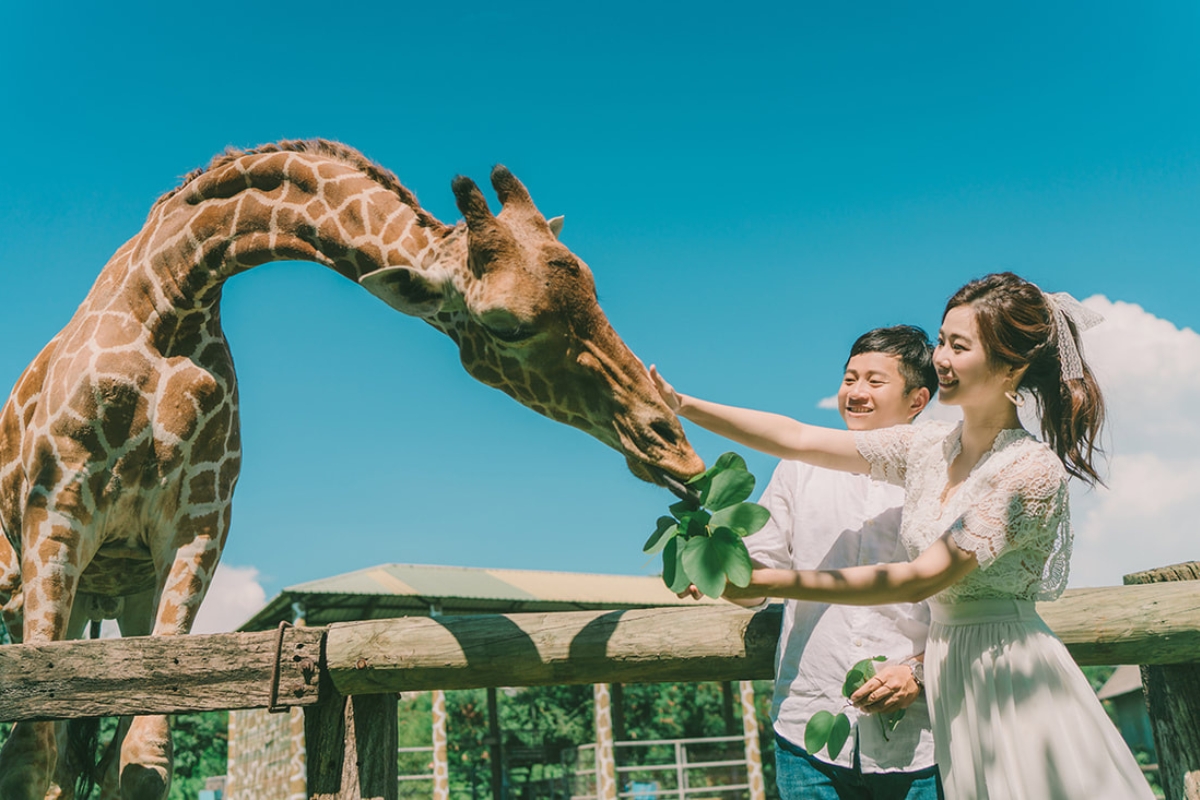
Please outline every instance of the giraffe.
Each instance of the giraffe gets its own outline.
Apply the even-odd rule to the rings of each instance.
[[[433,218],[393,174],[348,146],[323,140],[287,141],[219,155],[156,201],[142,230],[115,253],[68,324],[51,340],[19,378],[0,414],[0,520],[6,539],[0,558],[0,602],[7,625],[29,644],[79,636],[88,616],[116,618],[123,633],[187,634],[222,554],[241,457],[236,379],[219,314],[224,281],[263,262],[315,261],[354,281],[401,313],[418,317],[456,342],[467,373],[541,414],[580,429],[623,454],[632,473],[646,481],[670,485],[705,468],[639,362],[612,328],[598,305],[591,269],[558,240],[562,218],[545,219],[522,183],[501,165],[490,176],[502,209],[494,215],[476,183],[459,175],[450,184],[463,220],[452,227]],[[41,800],[54,778],[58,750],[53,722],[19,722],[0,753],[0,799]],[[119,787],[126,800],[166,797],[173,760],[166,717],[146,716],[132,719],[119,751]]]

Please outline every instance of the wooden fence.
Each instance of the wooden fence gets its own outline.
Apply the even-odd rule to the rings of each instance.
[[[255,708],[304,707],[309,797],[318,800],[396,797],[396,692],[557,684],[770,679],[780,619],[778,606],[754,614],[734,607],[702,607],[396,619],[333,624],[325,628],[285,627],[272,632],[117,639],[0,647],[0,721]],[[1200,660],[1200,583],[1187,580],[1068,591],[1056,602],[1040,604],[1039,612],[1081,665],[1135,664],[1196,670]],[[1147,675],[1149,695],[1163,679],[1167,707],[1154,710],[1157,741],[1166,735],[1173,745],[1160,752],[1160,767],[1170,798],[1200,799],[1200,696],[1172,691],[1170,671],[1164,676]]]

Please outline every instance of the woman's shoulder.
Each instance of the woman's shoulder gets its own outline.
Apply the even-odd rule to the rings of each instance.
[[[1066,483],[1069,476],[1060,458],[1046,443],[1023,431],[1014,431],[1011,440],[997,451],[993,472],[997,477],[1002,476],[1030,488],[1041,487],[1044,492],[1053,493]]]
[[[914,443],[929,444],[946,441],[952,437],[957,436],[962,424],[961,422],[942,420],[928,420],[924,421],[918,421],[907,427],[911,428]]]

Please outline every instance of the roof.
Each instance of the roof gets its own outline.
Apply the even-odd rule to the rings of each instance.
[[[676,597],[659,577],[401,564],[386,564],[287,587],[240,628],[247,631],[264,630],[301,616],[307,625],[323,625],[335,622],[408,616],[643,608],[723,602],[706,598],[696,601]]]
[[[1136,691],[1140,693],[1142,689],[1142,681],[1140,668],[1135,665],[1122,665],[1117,667],[1113,673],[1097,693],[1097,697],[1102,700],[1109,699],[1127,694]]]

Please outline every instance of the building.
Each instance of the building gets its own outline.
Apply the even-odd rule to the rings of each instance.
[[[386,564],[286,588],[241,628],[247,631],[270,630],[283,621],[318,626],[341,622],[399,617],[629,609],[696,604],[697,600],[681,600],[656,577],[391,564]],[[262,710],[230,712],[229,767],[224,797],[228,800],[302,800],[306,797],[303,712],[294,708],[287,714],[272,715]],[[597,765],[613,764],[613,728],[620,732],[620,686],[594,686],[596,728],[603,730],[591,748]],[[752,696],[748,685],[724,687],[731,710],[735,691],[743,711],[742,737],[747,789],[751,798],[763,796],[748,789],[756,774],[760,785],[762,774]],[[448,796],[444,693],[433,692],[433,798]],[[596,796],[616,797],[614,768],[598,766],[591,774]],[[491,760],[493,796],[501,798],[503,758],[497,741]],[[489,712],[495,727],[496,687],[488,690]],[[722,602],[706,598],[698,602],[714,604]]]

